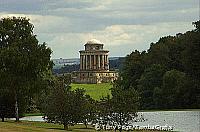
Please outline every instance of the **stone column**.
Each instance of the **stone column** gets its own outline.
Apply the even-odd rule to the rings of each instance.
[[[85,70],[85,55],[83,55],[83,61],[82,66],[83,64],[82,68],[83,66],[82,70]]]
[[[104,66],[106,70],[105,63],[106,65],[106,55],[104,55]]]
[[[92,68],[92,55],[88,55],[90,56],[90,71]]]
[[[85,62],[86,68],[85,67],[86,71],[88,69],[87,65],[88,65],[87,61],[88,61],[87,59],[87,55],[84,56],[86,57],[85,60],[86,64]]]
[[[100,56],[100,69],[102,69],[102,55],[98,55]]]
[[[82,71],[84,68],[84,55],[82,55]]]
[[[109,70],[109,62],[108,55],[106,55],[106,60],[107,58],[106,62],[107,60],[107,70]]]
[[[98,69],[100,69],[100,55],[98,55]]]
[[[102,55],[102,69],[104,70],[105,69],[104,62],[104,55]]]
[[[80,55],[80,70],[82,70],[82,55]]]
[[[95,70],[96,68],[96,55],[94,53],[94,66],[93,64]]]
[[[107,59],[107,55],[105,55],[105,61],[106,65],[105,70],[109,69],[108,68],[107,64],[108,66]]]

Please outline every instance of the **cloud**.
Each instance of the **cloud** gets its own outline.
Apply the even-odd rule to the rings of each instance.
[[[143,0],[128,0],[124,1],[120,0],[100,0],[96,1],[92,0],[51,0],[34,0],[30,1],[24,0],[0,0],[0,17],[13,16],[27,16],[35,26],[34,31],[40,42],[47,42],[53,51],[53,58],[65,58],[78,57],[79,55],[78,51],[84,48],[84,44],[90,39],[95,38],[105,43],[105,48],[110,50],[110,56],[124,56],[132,51],[136,49],[141,50],[148,50],[150,42],[156,42],[160,37],[168,35],[174,35],[179,32],[184,32],[193,29],[191,22],[199,20],[199,3],[195,0]]]
[[[43,15],[27,14],[11,14],[4,12],[2,13],[0,13],[0,17],[10,17],[14,16],[19,17],[26,17],[30,19],[30,21],[34,26],[35,27],[34,30],[36,33],[56,33],[67,32],[71,32],[68,29],[69,26],[71,29],[71,23],[69,18],[68,17],[64,17],[48,15]]]
[[[192,31],[193,27],[190,22],[189,24],[188,22],[184,22],[178,23],[173,22],[169,23],[161,23],[154,25],[113,25],[109,26],[102,30],[94,31],[90,33],[71,33],[59,34],[55,34],[52,40],[47,42],[54,52],[53,57],[55,58],[69,56],[74,57],[78,57],[79,55],[78,51],[84,48],[84,44],[89,40],[94,38],[98,39],[104,43],[104,48],[109,50],[111,56],[124,56],[128,54],[132,51],[137,49],[141,51],[146,50],[149,48],[151,42],[155,42],[159,40],[160,37],[171,35],[176,35],[176,34],[181,32],[182,33],[189,29]]]

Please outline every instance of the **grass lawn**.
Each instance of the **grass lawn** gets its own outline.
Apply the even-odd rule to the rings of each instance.
[[[5,122],[0,122],[0,132],[52,132],[63,132],[67,131],[63,129],[63,125],[55,124],[51,123],[39,122],[21,121],[22,122],[7,121]],[[86,129],[84,125],[74,125],[76,126],[71,126],[69,127],[69,131],[74,132],[96,132],[96,130],[92,127],[90,126]],[[159,132],[157,131],[138,131],[141,132]],[[104,132],[106,131],[101,130],[100,132]],[[106,132],[111,132],[112,131],[108,131]]]
[[[39,122],[21,121],[17,123],[18,122],[11,121],[8,121],[4,122],[0,122],[0,132],[47,132],[51,131],[56,132],[63,132],[67,130],[64,130],[63,125],[55,124],[51,123]],[[90,125],[87,130],[84,125],[74,125],[76,126],[71,126],[69,127],[69,131],[78,132],[95,132],[95,131]]]
[[[90,95],[93,99],[98,100],[103,96],[107,96],[107,94],[111,95],[110,87],[111,88],[112,88],[112,84],[111,83],[107,83],[93,84],[73,84],[75,83],[71,84],[72,89],[80,88],[84,88],[86,90],[86,94]]]

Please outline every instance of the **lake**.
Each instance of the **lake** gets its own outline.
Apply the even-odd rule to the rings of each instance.
[[[150,126],[154,125],[158,125],[163,126],[167,124],[167,125],[172,126],[174,127],[174,131],[189,132],[200,132],[200,111],[158,111],[154,112],[141,112],[144,116],[145,120],[146,118],[147,120],[143,122],[136,122],[133,124],[142,125],[147,125],[149,124]]]
[[[134,125],[145,126],[149,125],[152,126],[158,125],[162,126],[167,125],[172,126],[174,127],[174,131],[187,132],[200,132],[200,111],[156,111],[152,112],[139,112],[140,115],[141,113],[146,120],[143,122],[135,122],[133,123]],[[44,121],[42,117],[43,116],[31,116],[27,117],[24,117],[19,120],[37,121]]]

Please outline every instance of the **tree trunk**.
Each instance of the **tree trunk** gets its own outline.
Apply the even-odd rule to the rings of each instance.
[[[66,123],[62,124],[64,125],[64,129],[67,130],[68,130],[68,124]]]
[[[2,122],[4,122],[4,117],[0,117],[2,118]]]
[[[121,129],[120,127],[119,131],[122,132],[122,113],[120,113],[120,121]]]
[[[117,131],[115,127],[114,132],[116,132]]]
[[[19,120],[19,115],[18,106],[17,95],[15,91],[15,112],[16,122],[20,121]]]
[[[84,124],[87,130],[87,121],[84,121]]]

